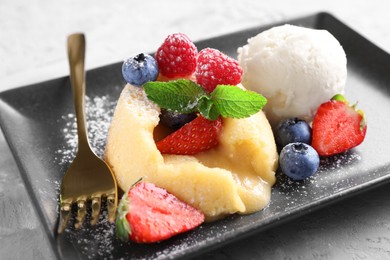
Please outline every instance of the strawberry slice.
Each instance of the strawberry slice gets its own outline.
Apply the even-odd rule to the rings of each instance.
[[[176,131],[156,143],[158,150],[162,153],[169,154],[188,155],[192,155],[209,149],[216,146],[218,143],[218,136],[222,128],[222,122],[221,118],[216,119],[218,120],[211,121],[207,119],[202,116],[198,116],[198,117],[186,124]]]
[[[141,243],[153,243],[168,239],[173,236],[193,229],[204,222],[204,216],[202,212],[183,202],[173,195],[151,183],[143,182],[137,182],[123,197],[120,202],[116,222],[116,236],[123,241],[128,241],[129,239],[134,242]]]
[[[348,102],[340,95],[336,95],[333,99],[323,104],[319,107],[313,120],[312,129],[312,146],[317,151],[320,156],[328,156],[340,153],[348,150],[361,144],[365,137],[367,127],[362,110],[356,111],[355,106],[349,106]]]

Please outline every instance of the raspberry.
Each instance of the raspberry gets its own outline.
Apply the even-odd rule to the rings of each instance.
[[[217,85],[236,85],[241,82],[241,78],[243,71],[236,60],[226,55],[215,49],[207,48],[200,51],[198,57],[198,61],[195,75],[198,84],[202,86],[206,91],[211,92],[214,90]]]
[[[198,53],[196,46],[193,43],[185,34],[179,33],[173,33],[175,34],[168,35],[164,42],[158,49],[156,53],[156,60],[158,64],[160,73],[165,76],[169,78],[185,77],[189,76],[195,72]]]

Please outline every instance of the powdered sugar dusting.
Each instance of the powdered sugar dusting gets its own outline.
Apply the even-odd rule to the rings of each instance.
[[[296,209],[314,201],[319,201],[332,195],[343,191],[354,186],[354,178],[356,174],[356,170],[354,166],[362,159],[359,154],[350,150],[349,152],[329,157],[321,158],[320,166],[317,172],[312,176],[302,181],[294,181],[278,171],[277,178],[277,183],[274,187],[271,199],[271,206],[276,197],[279,210],[283,211]]]
[[[112,253],[115,247],[116,240],[115,235],[115,231],[114,224],[108,221],[107,211],[102,211],[99,217],[99,221],[96,225],[92,226],[88,224],[84,224],[85,226],[78,230],[74,230],[73,228],[68,228],[65,230],[65,234],[78,250],[89,259],[113,259]],[[90,217],[91,216],[87,215],[85,223],[88,223]],[[70,226],[74,225],[72,222]]]
[[[106,139],[116,103],[117,102],[112,100],[107,96],[102,96],[100,97],[96,96],[92,98],[86,96],[85,102],[86,114],[86,118],[88,129],[88,134],[90,145],[98,156],[103,157],[106,143]],[[78,142],[77,133],[77,128],[75,114],[71,113],[62,116],[61,120],[65,120],[65,126],[62,130],[65,140],[65,145],[56,151],[56,158],[59,164],[63,165],[71,162],[76,155]]]

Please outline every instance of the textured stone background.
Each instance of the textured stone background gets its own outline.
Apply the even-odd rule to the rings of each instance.
[[[167,34],[178,31],[186,33],[195,41],[250,27],[323,11],[330,12],[386,51],[390,53],[390,37],[388,12],[390,4],[385,0],[357,0],[353,1],[337,0],[320,1],[300,0],[295,1],[281,0],[266,1],[244,0],[195,0],[191,1],[169,0],[162,1],[154,0],[142,1],[120,0],[114,1],[92,0],[73,0],[59,1],[37,0],[0,0],[0,91],[49,79],[68,74],[65,40],[68,34],[77,31],[86,32],[88,41],[87,68],[92,68],[118,61],[140,51],[153,51]],[[390,209],[389,196],[390,184],[381,187],[309,214],[216,250],[206,255],[209,259],[390,259]],[[0,255],[2,259],[52,259],[53,255],[28,196],[14,160],[1,132],[0,133]]]

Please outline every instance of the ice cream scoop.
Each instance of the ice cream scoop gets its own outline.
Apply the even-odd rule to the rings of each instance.
[[[247,44],[238,49],[238,60],[243,69],[242,83],[246,88],[260,93],[268,99],[268,103],[264,109],[272,125],[286,118],[297,117],[311,121],[319,105],[339,93],[344,93],[347,75],[347,61],[345,52],[336,38],[326,30],[311,29],[287,24],[280,26],[274,27],[249,39]]]

